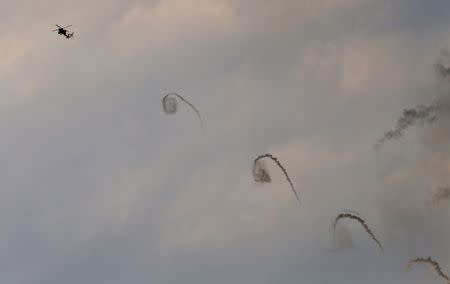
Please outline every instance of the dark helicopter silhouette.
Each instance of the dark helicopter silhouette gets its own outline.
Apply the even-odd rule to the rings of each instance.
[[[65,27],[62,27],[58,25],[55,25],[59,28],[53,30],[54,32],[57,31],[59,35],[63,35],[64,36],[68,39],[72,38],[74,36],[74,32],[70,33],[71,32],[68,32],[67,28],[72,26],[73,25],[69,25]]]

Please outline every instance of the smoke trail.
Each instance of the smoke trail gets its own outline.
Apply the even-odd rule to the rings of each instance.
[[[450,199],[450,187],[440,187],[442,188],[438,188],[437,192],[433,195],[433,203],[435,203],[435,204],[442,200],[449,199]]]
[[[281,164],[278,159],[270,154],[265,154],[259,156],[254,160],[253,175],[256,182],[264,183],[265,182],[270,182],[271,180],[270,176],[266,167],[265,168],[265,164],[261,164],[260,161],[265,158],[269,158],[275,162],[282,171],[284,174],[291,188],[295,195],[296,199],[300,202],[298,195],[290,178],[286,170]]]
[[[417,258],[413,260],[411,260],[408,264],[407,269],[410,269],[411,266],[416,263],[427,263],[434,267],[435,270],[440,277],[446,280],[446,281],[450,283],[450,280],[448,276],[444,273],[443,272],[438,262],[435,261],[430,257],[426,258]]]
[[[450,113],[450,100],[447,92],[447,95],[440,97],[434,102],[427,106],[419,105],[414,108],[406,109],[404,110],[402,115],[398,120],[395,128],[385,133],[383,137],[375,143],[375,148],[378,148],[383,145],[386,141],[398,139],[402,137],[407,129],[413,126],[418,125],[431,124],[441,117],[440,116]],[[448,67],[450,63],[450,54],[447,50],[443,50],[440,57],[434,65],[435,72],[441,80],[450,78],[450,67]]]
[[[174,114],[176,113],[178,108],[177,103],[176,97],[177,97],[193,109],[197,115],[200,121],[201,127],[203,128],[204,123],[199,111],[196,108],[196,107],[180,95],[176,93],[169,93],[164,96],[162,100],[163,109],[166,114]]]
[[[398,119],[396,127],[392,130],[386,132],[382,139],[378,140],[375,146],[377,148],[384,144],[386,141],[401,138],[406,130],[411,127],[417,125],[430,124],[436,121],[436,120],[441,113],[443,109],[442,105],[438,104],[428,106],[424,106],[420,105],[415,108],[407,109],[403,110],[403,115]]]
[[[373,241],[377,244],[381,251],[383,251],[383,249],[382,245],[378,239],[375,236],[371,230],[367,225],[363,218],[355,214],[350,213],[346,212],[345,212],[338,214],[338,215],[335,219],[333,225],[333,236],[335,236],[337,222],[341,219],[347,218],[355,220],[361,224],[364,228],[367,233],[369,234]]]
[[[441,56],[440,57],[437,61],[434,66],[437,74],[439,76],[442,78],[447,78],[450,74],[450,67],[447,67],[449,62],[450,56],[450,54],[448,50],[447,49],[443,49],[441,52]]]
[[[449,76],[450,74],[450,67],[446,67],[441,61],[438,61],[435,65],[435,69],[436,73],[442,78],[445,78]]]

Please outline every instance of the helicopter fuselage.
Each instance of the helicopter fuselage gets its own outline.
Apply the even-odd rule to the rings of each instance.
[[[61,35],[67,36],[67,30],[63,29],[64,28],[59,28],[58,30],[58,34],[62,34]]]
[[[74,33],[72,32],[73,33],[68,32],[68,30],[64,27],[62,27],[58,26],[58,29],[57,29],[53,31],[58,31],[56,32],[60,35],[66,36],[65,37],[68,39],[73,37]]]
[[[66,30],[64,29],[60,29],[59,31],[58,29],[58,34],[60,34],[64,36],[69,39],[69,38],[73,37],[74,33],[70,33]]]

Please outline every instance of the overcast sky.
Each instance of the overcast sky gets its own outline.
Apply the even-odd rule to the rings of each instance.
[[[433,66],[443,49],[450,47],[450,2],[446,0],[135,0],[24,1],[3,2],[0,11],[0,276],[3,283],[87,284],[110,283],[256,284],[273,283],[337,284],[382,283],[402,284],[442,283],[431,268],[418,266],[406,273],[405,266],[411,258],[433,256],[450,274],[450,199],[433,205],[431,196],[440,187],[450,186],[450,119],[444,117],[433,125],[411,127],[400,140],[388,141],[378,152],[372,147],[385,131],[392,129],[404,108],[428,103],[450,92],[450,82],[437,77]],[[353,241],[353,248],[337,250],[332,237],[332,221],[341,209],[358,210],[386,249],[383,255],[359,225],[346,220],[341,222]],[[279,158],[289,173],[302,201],[300,207],[279,169],[269,163],[272,184],[255,184],[252,175],[253,158],[268,151]],[[164,114],[160,98],[168,92],[178,92],[195,105],[203,115],[206,127],[202,130],[194,113],[182,103],[174,116]],[[51,32],[55,24],[72,25],[74,40],[68,40]]]

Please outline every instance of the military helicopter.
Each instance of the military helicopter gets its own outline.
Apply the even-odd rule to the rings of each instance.
[[[65,27],[62,27],[58,25],[55,25],[59,28],[53,30],[53,32],[55,32],[57,31],[59,35],[63,35],[64,36],[68,39],[72,38],[74,36],[74,32],[70,33],[71,32],[68,32],[67,28],[72,26],[73,25],[69,25]]]

